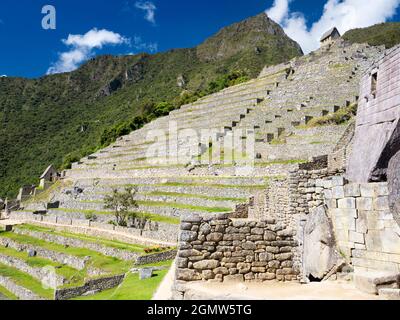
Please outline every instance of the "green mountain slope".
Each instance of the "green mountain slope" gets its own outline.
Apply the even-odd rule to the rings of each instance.
[[[153,104],[165,101],[175,101],[175,107],[182,103],[183,98],[178,99],[184,91],[190,97],[209,86],[209,82],[239,69],[250,77],[256,77],[264,66],[282,62],[303,54],[298,44],[286,36],[281,28],[263,13],[222,30],[197,48],[173,50],[153,55],[143,54],[132,56],[100,56],[89,61],[74,72],[48,76],[33,80],[18,78],[0,78],[0,197],[14,196],[21,185],[37,183],[37,178],[50,163],[60,167],[64,160],[73,160],[101,146],[101,139],[104,134],[108,137],[117,124],[131,122],[135,117],[145,115],[149,118],[159,115]],[[215,91],[222,80],[211,85]],[[129,127],[134,130],[136,122],[142,122],[141,118]]]
[[[367,43],[374,46],[383,45],[387,46],[385,48],[390,48],[400,43],[400,22],[394,22],[390,23],[385,23],[379,24],[366,28],[354,29],[347,32],[343,35],[344,39],[349,41],[352,43]]]

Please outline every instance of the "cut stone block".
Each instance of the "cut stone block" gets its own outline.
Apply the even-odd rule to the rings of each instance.
[[[375,186],[376,197],[377,196],[388,196],[389,194],[389,190],[388,185],[385,181],[384,183],[377,183]]]
[[[359,197],[361,196],[360,185],[358,184],[347,184],[349,185],[345,185],[344,188],[345,197]]]
[[[373,294],[377,295],[380,289],[388,288],[391,289],[399,289],[400,279],[400,273],[378,272],[362,272],[354,274],[354,282],[357,289],[369,294]]]
[[[153,274],[153,268],[143,268],[139,270],[139,276],[140,280],[143,280],[151,278]]]
[[[337,186],[332,188],[332,198],[336,199],[340,199],[344,198],[344,187],[342,186]]]
[[[345,185],[345,181],[344,177],[333,177],[331,181],[332,181],[332,186],[336,187],[337,186],[343,186]]]
[[[338,202],[338,208],[341,209],[355,209],[356,207],[356,202],[355,198],[345,198],[343,199],[339,199]]]
[[[363,197],[361,198],[357,198],[356,201],[356,205],[357,209],[361,210],[372,211],[373,209],[373,199],[371,198],[367,198]]]
[[[349,241],[352,242],[360,244],[365,244],[365,239],[364,234],[355,232],[353,231],[349,231]]]
[[[333,193],[332,195],[332,190],[328,189],[326,190],[324,190],[324,198],[328,200],[328,199],[332,199]]]
[[[374,199],[373,204],[374,209],[380,211],[384,211],[389,210],[389,199],[387,196],[383,196]]]
[[[375,196],[375,185],[373,184],[361,184],[360,186],[361,196],[364,197],[371,198]]]
[[[400,300],[400,289],[395,289],[385,288],[381,288],[383,289],[379,289],[378,292],[379,296],[387,300]]]

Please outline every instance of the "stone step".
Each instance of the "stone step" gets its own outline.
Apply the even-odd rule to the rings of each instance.
[[[366,293],[378,295],[380,289],[400,289],[400,273],[398,272],[368,271],[370,272],[356,272],[354,276],[354,282],[357,289],[362,291]]]

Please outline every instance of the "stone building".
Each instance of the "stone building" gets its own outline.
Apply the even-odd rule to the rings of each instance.
[[[330,44],[337,39],[338,39],[342,36],[341,35],[336,27],[335,27],[324,33],[320,40],[321,46],[329,45]]]
[[[400,109],[400,65],[398,62],[400,55],[400,45],[388,51],[383,57],[373,64],[367,73],[363,77],[361,82],[360,97],[354,145],[358,146],[353,151],[351,155],[348,171],[348,177],[350,181],[363,183],[372,182],[386,181],[388,172],[387,171],[390,161],[400,149],[399,131]]]
[[[44,172],[41,176],[40,179],[40,188],[45,188],[46,183],[49,182],[54,182],[58,180],[59,176],[58,172],[57,171],[54,167],[53,165],[50,165]]]

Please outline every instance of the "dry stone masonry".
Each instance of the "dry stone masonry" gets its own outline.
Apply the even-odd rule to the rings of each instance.
[[[177,280],[188,281],[206,280],[223,281],[265,281],[272,280],[287,281],[298,280],[299,270],[293,269],[293,251],[297,244],[293,237],[293,231],[282,227],[273,220],[261,220],[255,221],[247,220],[231,220],[227,214],[218,214],[212,217],[205,218],[197,216],[191,217],[183,217],[181,225],[180,246],[177,261]]]

